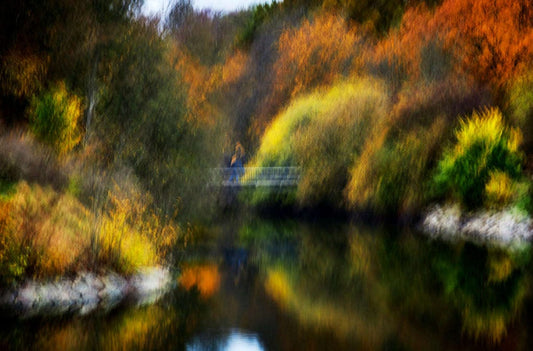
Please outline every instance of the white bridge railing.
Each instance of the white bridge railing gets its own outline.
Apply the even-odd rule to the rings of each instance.
[[[215,168],[211,170],[212,174],[212,184],[222,186],[243,186],[270,187],[295,186],[298,184],[300,177],[300,167],[245,167],[241,168],[237,167],[235,168]]]

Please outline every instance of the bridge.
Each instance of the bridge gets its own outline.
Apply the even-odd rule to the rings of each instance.
[[[297,186],[300,179],[300,167],[245,167],[243,168],[215,168],[211,170],[212,174],[211,177],[213,185],[225,187],[240,187],[244,186],[257,187],[286,187]]]

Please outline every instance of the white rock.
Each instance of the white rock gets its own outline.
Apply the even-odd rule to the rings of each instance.
[[[460,209],[456,206],[447,206],[445,207],[436,205],[427,212],[424,218],[422,225],[425,231],[431,234],[438,235],[446,234],[449,235],[453,235],[459,232],[461,224],[461,214]]]
[[[104,286],[98,293],[98,297],[100,298],[101,302],[101,306],[105,309],[110,309],[116,305],[124,298],[128,291],[128,285],[126,280],[122,277],[114,273],[110,273],[101,278],[101,280]]]
[[[437,206],[431,208],[426,213],[422,221],[422,230],[431,236],[447,239],[453,239],[462,238],[483,243],[488,243],[503,246],[511,246],[520,245],[525,242],[530,241],[533,237],[532,225],[533,225],[532,219],[519,214],[508,211],[493,212],[485,211],[480,211],[472,214],[462,215],[458,206]]]
[[[16,304],[20,304],[23,309],[25,310],[29,309],[35,304],[38,299],[37,288],[38,287],[36,283],[32,281],[28,281],[18,292],[15,302]]]
[[[130,287],[137,300],[139,305],[143,305],[153,303],[159,299],[167,290],[171,282],[171,276],[169,270],[159,267],[153,267],[144,269],[132,277],[130,281]]]
[[[114,273],[109,273],[101,277],[89,272],[80,273],[73,281],[64,279],[57,282],[43,282],[27,281],[20,287],[5,292],[0,297],[0,304],[4,306],[10,306],[14,309],[20,309],[21,315],[27,317],[42,314],[58,314],[78,310],[81,315],[86,314],[98,308],[109,310],[118,304],[128,295],[134,297],[139,304],[154,302],[166,292],[170,286],[171,278],[169,270],[161,267],[145,268],[128,280]]]

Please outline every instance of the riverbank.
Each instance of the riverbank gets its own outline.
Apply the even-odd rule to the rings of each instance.
[[[529,242],[533,239],[533,220],[527,216],[507,210],[503,211],[496,211],[482,210],[471,213],[463,213],[459,206],[449,205],[435,205],[430,208],[423,214],[420,226],[423,231],[430,236],[445,239],[465,239],[474,241],[479,243],[510,247]]]
[[[169,269],[161,267],[150,267],[143,269],[129,277],[124,277],[112,272],[97,274],[90,272],[81,272],[71,279],[63,278],[53,281],[28,280],[0,294],[0,308],[11,314],[25,318],[42,315],[57,315],[70,313],[84,315],[97,310],[108,311],[126,300],[136,304],[142,304],[153,303],[170,290],[172,280]]]

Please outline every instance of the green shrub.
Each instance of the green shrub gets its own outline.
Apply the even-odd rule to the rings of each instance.
[[[445,150],[441,160],[438,164],[434,182],[436,193],[440,195],[450,194],[469,208],[475,208],[482,204],[486,194],[485,189],[493,173],[498,171],[507,175],[512,179],[517,180],[521,175],[521,168],[523,157],[519,149],[522,134],[517,130],[505,126],[500,110],[494,109],[487,109],[480,113],[474,112],[469,119],[461,121],[459,129],[455,133],[457,141],[455,145]]]
[[[303,205],[310,205],[325,203],[339,206],[343,202],[342,193],[348,178],[348,168],[361,151],[365,141],[374,125],[388,113],[388,98],[385,87],[379,82],[368,78],[359,78],[351,81],[337,84],[327,90],[320,90],[295,101],[275,119],[263,136],[259,150],[252,164],[259,167],[288,166],[299,166],[301,170],[300,182],[296,191],[296,200]]]
[[[509,205],[513,199],[515,194],[515,185],[513,181],[506,173],[500,171],[496,171],[490,173],[489,179],[485,186],[485,206],[489,208],[493,208],[500,209],[505,207]]]
[[[32,99],[30,109],[30,125],[31,129],[38,139],[44,143],[50,146],[60,155],[64,155],[73,149],[79,143],[81,136],[78,127],[78,121],[82,113],[81,101],[78,97],[69,93],[66,88],[64,83],[60,83],[55,87]]]
[[[5,180],[0,177],[0,201],[6,200],[8,199],[14,194],[15,190],[15,183],[11,181],[7,180]]]
[[[514,188],[515,192],[514,197],[514,201],[513,205],[518,211],[527,214],[533,213],[533,188],[529,180],[523,180],[514,184]]]
[[[426,182],[433,155],[438,147],[446,128],[444,118],[437,118],[429,128],[420,127],[393,137],[389,127],[377,128],[373,136],[369,138],[361,155],[351,170],[349,182],[345,192],[349,206],[361,209],[371,209],[376,212],[389,214],[414,213],[424,205],[427,200]]]
[[[533,147],[533,70],[512,82],[508,96],[509,104],[509,119],[512,125],[520,129],[524,134],[524,151],[529,152]]]

